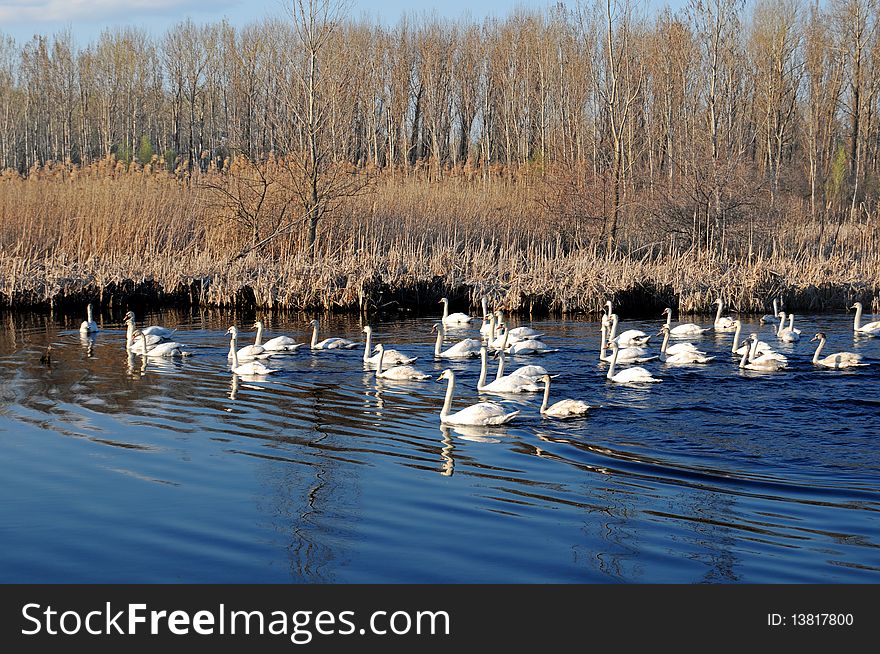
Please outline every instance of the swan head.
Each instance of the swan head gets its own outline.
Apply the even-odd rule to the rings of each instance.
[[[253,328],[256,329],[262,329],[263,327],[262,321],[258,320],[253,324]]]
[[[378,344],[374,347],[374,351],[377,352],[381,353],[384,352],[384,347],[382,344]]]
[[[610,300],[605,302],[604,307],[607,307],[609,316],[612,312],[612,303]]]
[[[758,339],[758,337],[756,333],[751,333],[749,336],[749,340],[752,341],[757,341]]]
[[[238,330],[236,326],[232,325],[234,326],[231,326],[227,329],[226,334],[231,334],[234,340],[238,335]]]
[[[549,384],[551,379],[551,375],[547,374],[546,374],[542,376],[541,375],[540,380],[545,382],[545,383]]]
[[[442,323],[438,322],[439,323],[435,323],[432,327],[431,333],[438,332],[443,333],[444,331],[444,327]]]
[[[852,309],[861,310],[863,307],[862,303],[860,302],[856,302],[849,308]]]
[[[371,326],[367,325],[368,326],[364,326],[362,330],[363,333],[369,334],[373,331],[372,330]]]
[[[660,329],[660,331],[655,335],[660,336],[665,334],[665,333],[670,331],[669,327],[665,324],[663,324]]]
[[[815,334],[815,336],[809,341],[811,342],[819,340],[822,341],[826,340],[826,334],[823,332],[819,332]]]
[[[449,380],[454,379],[454,372],[450,369],[444,369],[435,381],[439,383],[444,380]]]
[[[666,316],[671,314],[671,309],[669,308],[665,308],[661,314],[661,316]]]
[[[448,298],[444,297],[439,300],[438,303],[448,304]]]
[[[618,346],[617,338],[613,339],[615,340],[611,340],[606,343],[605,348],[609,348],[613,350],[619,349],[619,344]]]
[[[314,327],[319,325],[319,321],[316,319],[312,319],[308,324],[309,326]]]

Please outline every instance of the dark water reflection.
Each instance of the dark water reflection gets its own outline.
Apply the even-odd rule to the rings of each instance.
[[[538,362],[561,376],[553,384],[553,398],[574,397],[598,406],[588,417],[563,423],[539,418],[539,395],[506,400],[522,411],[518,421],[500,429],[440,428],[438,416],[446,384],[378,381],[361,360],[362,350],[295,354],[270,360],[281,373],[265,378],[238,378],[227,370],[225,328],[234,321],[248,329],[254,317],[200,311],[147,316],[147,322],[178,326],[176,337],[196,354],[187,360],[143,363],[123,352],[123,325],[105,315],[99,335],[83,339],[76,330],[82,317],[59,318],[31,313],[0,314],[0,519],[3,538],[0,581],[91,582],[407,582],[877,582],[880,577],[880,456],[876,442],[880,428],[880,339],[852,338],[850,315],[798,317],[804,340],[781,347],[793,364],[777,374],[740,372],[729,352],[729,334],[698,339],[719,358],[706,368],[671,368],[657,362],[645,364],[665,381],[646,388],[611,386],[597,357],[596,323],[546,320],[539,327],[561,351],[538,358],[521,357],[513,365]],[[436,376],[445,366],[432,360],[431,319],[375,323],[376,338],[418,356],[415,366]],[[830,335],[826,353],[842,348],[862,352],[873,365],[853,371],[816,371],[809,362],[814,348],[806,340],[820,328]],[[459,379],[455,405],[476,401],[477,361],[450,362]],[[266,317],[269,336],[286,333],[306,341],[306,317]],[[345,318],[324,318],[323,332],[360,340],[360,322]],[[52,343],[52,365],[40,365],[40,357]],[[627,326],[656,331],[657,323],[627,322]]]

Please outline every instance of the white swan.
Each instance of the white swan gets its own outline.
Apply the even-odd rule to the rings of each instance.
[[[822,332],[818,332],[811,340],[811,342],[818,340],[819,344],[811,361],[815,365],[827,368],[838,369],[869,365],[862,362],[862,355],[850,352],[839,352],[832,354],[820,359],[820,354],[826,342],[826,335]]]
[[[452,369],[445,369],[436,380],[439,382],[444,379],[448,380],[448,385],[443,406],[440,413],[441,423],[455,425],[500,425],[511,421],[518,415],[519,411],[508,412],[502,405],[491,402],[480,402],[454,413],[450,413],[451,406],[455,385],[455,377]]]
[[[313,319],[309,324],[312,328],[312,335],[310,345],[311,350],[340,349],[351,349],[357,347],[357,343],[345,338],[334,337],[325,339],[318,342],[319,320]]]
[[[761,316],[760,321],[763,324],[778,324],[779,320],[779,305],[778,301],[775,297],[772,302],[773,306],[773,315],[767,314]]]
[[[99,329],[93,318],[93,308],[91,302],[87,306],[87,319],[80,324],[80,333],[86,334],[91,333],[95,333],[99,331]]]
[[[136,339],[132,338],[136,329],[133,316],[130,312],[126,314],[124,321],[127,327],[126,332],[126,349],[132,351],[137,354],[143,354],[143,349],[141,343]],[[156,345],[164,340],[163,338],[155,335],[148,335],[144,334],[148,348]],[[142,330],[137,330],[142,332]]]
[[[541,341],[529,338],[531,339],[519,341],[504,349],[508,354],[515,355],[544,354],[560,351],[556,348],[551,348]]]
[[[645,348],[637,346],[621,347],[618,351],[618,361],[622,363],[640,363],[655,360],[659,357],[650,355]],[[620,337],[615,336],[617,325],[617,318],[616,314],[612,314],[610,335],[608,329],[604,323],[601,328],[600,350],[599,357],[601,361],[610,362],[611,357],[605,354],[605,343],[611,340],[617,342],[620,346]]]
[[[615,370],[617,362],[619,347],[618,343],[614,341],[609,341],[605,346],[612,348],[613,353],[608,371],[606,377],[611,381],[617,383],[646,383],[661,382],[662,380],[654,377],[647,369],[639,366],[628,368],[615,374]]]
[[[463,326],[470,323],[474,318],[464,313],[458,312],[450,314],[449,311],[449,305],[448,298],[443,297],[439,302],[444,304],[442,320],[444,325],[453,326]]]
[[[718,298],[715,302],[718,306],[716,316],[713,324],[716,331],[731,331],[735,328],[734,319],[728,316],[722,316],[723,306],[723,302],[721,298]]]
[[[378,356],[376,375],[377,379],[386,379],[403,381],[414,380],[421,380],[430,378],[429,374],[424,373],[413,367],[408,365],[398,365],[383,371],[384,361],[384,356],[386,352],[381,344],[377,344]]]
[[[528,378],[533,381],[537,381],[545,375],[549,374],[547,370],[543,367],[538,365],[526,365],[518,368],[509,374]],[[497,355],[499,360],[496,380],[504,376],[504,369],[506,358],[506,353],[502,349]]]
[[[251,375],[265,375],[274,373],[279,371],[266,367],[261,361],[252,360],[244,363],[240,363],[237,350],[236,350],[238,331],[235,326],[230,326],[226,333],[231,335],[230,342],[230,348],[228,358],[231,359],[232,372],[238,375],[250,376]]]
[[[140,330],[147,336],[157,336],[161,338],[170,338],[176,330],[154,325],[140,328]],[[128,311],[125,315],[125,319],[131,319],[132,323],[136,322],[134,311]]]
[[[182,344],[175,342],[162,342],[152,346],[148,346],[147,336],[140,330],[135,330],[132,335],[132,339],[140,339],[139,347],[135,347],[134,342],[130,343],[130,351],[140,355],[152,358],[161,358],[189,356],[191,353],[183,349]]]
[[[397,365],[413,363],[418,357],[408,357],[397,350],[391,349],[385,349],[382,346],[382,352],[379,352],[380,347],[378,344],[375,349],[371,351],[372,343],[372,329],[369,325],[364,327],[362,331],[366,334],[365,346],[363,360],[365,363],[378,364],[382,357],[384,351],[384,360],[390,364]],[[370,351],[377,352],[371,356]]]
[[[581,416],[585,415],[590,409],[589,405],[580,400],[566,399],[561,400],[548,407],[551,381],[551,375],[545,375],[540,378],[545,384],[543,400],[540,409],[541,416],[563,419]]]
[[[854,321],[854,332],[862,335],[875,336],[880,336],[880,321],[874,321],[861,326],[861,322],[863,307],[860,302],[855,302],[851,308],[856,310]]]
[[[503,327],[508,330],[509,339],[509,343],[513,344],[520,341],[532,339],[538,340],[545,335],[530,327],[525,326],[509,329],[504,321],[504,315],[502,310],[496,310],[496,327]]]
[[[686,349],[672,354],[668,354],[669,328],[663,324],[662,329],[664,338],[661,348],[661,353],[660,357],[663,362],[668,364],[679,365],[705,364],[714,360],[715,356],[709,356],[704,352]]]
[[[609,340],[616,339],[619,345],[623,347],[640,347],[646,345],[649,341],[651,336],[640,330],[628,329],[617,336],[617,330],[619,323],[619,318],[617,314],[610,314],[611,335]],[[608,304],[610,309],[610,301]]]
[[[494,330],[495,326],[493,322],[494,316],[494,312],[489,312],[488,307],[488,300],[486,296],[481,297],[481,302],[483,313],[483,322],[480,329],[480,332],[483,337],[494,338]]]
[[[780,312],[780,321],[777,333],[778,339],[791,343],[798,342],[800,339],[800,330],[794,328],[794,314],[787,314],[784,312]],[[786,317],[788,317],[789,323],[789,327],[785,327]]]
[[[739,366],[742,369],[747,369],[768,372],[774,372],[780,370],[786,366],[786,363],[776,358],[768,357],[766,354],[759,357],[755,357],[755,353],[758,341],[757,334],[750,334],[751,348],[743,354]]]
[[[666,308],[661,315],[665,315],[667,318],[665,325],[670,328],[670,336],[674,338],[679,338],[700,335],[704,334],[712,330],[712,328],[704,328],[694,323],[682,323],[672,328],[671,322],[672,312],[671,308]]]
[[[445,339],[445,328],[442,322],[434,323],[432,330],[437,332],[437,336],[434,353],[435,358],[449,358],[453,359],[474,357],[479,355],[482,344],[479,340],[470,338],[460,341],[446,350],[441,352],[444,337]]]
[[[262,345],[251,344],[241,348],[235,353],[240,361],[244,361],[269,358],[273,354],[266,351]],[[233,340],[237,342],[239,330],[233,325],[227,330],[227,334],[233,334]],[[232,359],[234,352],[228,353],[228,359]]]
[[[541,389],[530,378],[517,375],[510,375],[499,377],[487,384],[486,382],[488,365],[487,360],[488,356],[486,347],[482,347],[480,351],[481,361],[481,370],[477,385],[477,389],[482,392],[506,394],[510,393],[533,392],[539,392]]]
[[[304,345],[304,343],[299,343],[289,336],[284,335],[272,338],[265,343],[261,342],[264,329],[262,322],[258,320],[255,322],[254,327],[256,330],[256,335],[254,345],[263,347],[264,351],[271,352],[294,352]]]
[[[751,344],[747,341],[740,344],[740,338],[742,327],[741,321],[736,320],[734,336],[731,347],[731,353],[737,355],[741,355],[745,352],[751,349]],[[757,341],[757,352],[760,354],[776,354],[770,345],[763,341]],[[778,356],[787,361],[783,355]]]

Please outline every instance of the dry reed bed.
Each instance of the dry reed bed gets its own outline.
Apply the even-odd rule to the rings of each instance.
[[[105,163],[71,173],[61,167],[38,172],[27,179],[5,173],[0,180],[0,306],[93,301],[125,304],[128,294],[139,293],[151,302],[191,302],[219,306],[245,303],[273,309],[365,311],[390,301],[433,309],[440,294],[453,293],[476,309],[483,294],[508,310],[520,312],[596,313],[608,297],[630,312],[671,305],[683,313],[706,312],[719,294],[734,311],[765,313],[773,296],[784,296],[788,308],[803,310],[840,310],[857,299],[875,306],[880,284],[880,253],[875,222],[824,227],[794,218],[762,235],[752,257],[736,252],[681,252],[649,242],[655,233],[631,217],[623,226],[624,241],[635,255],[607,259],[583,237],[596,225],[576,224],[548,215],[535,200],[535,184],[450,177],[437,182],[414,177],[382,177],[371,193],[352,200],[323,224],[316,258],[304,254],[301,231],[273,244],[268,250],[228,263],[242,239],[197,185],[164,173],[122,168]]]

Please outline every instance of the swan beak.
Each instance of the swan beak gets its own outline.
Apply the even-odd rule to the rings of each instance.
[[[441,382],[444,378],[442,374],[434,381],[437,383]]]
[[[372,351],[375,352],[376,352],[380,349],[380,345],[375,345]]]

